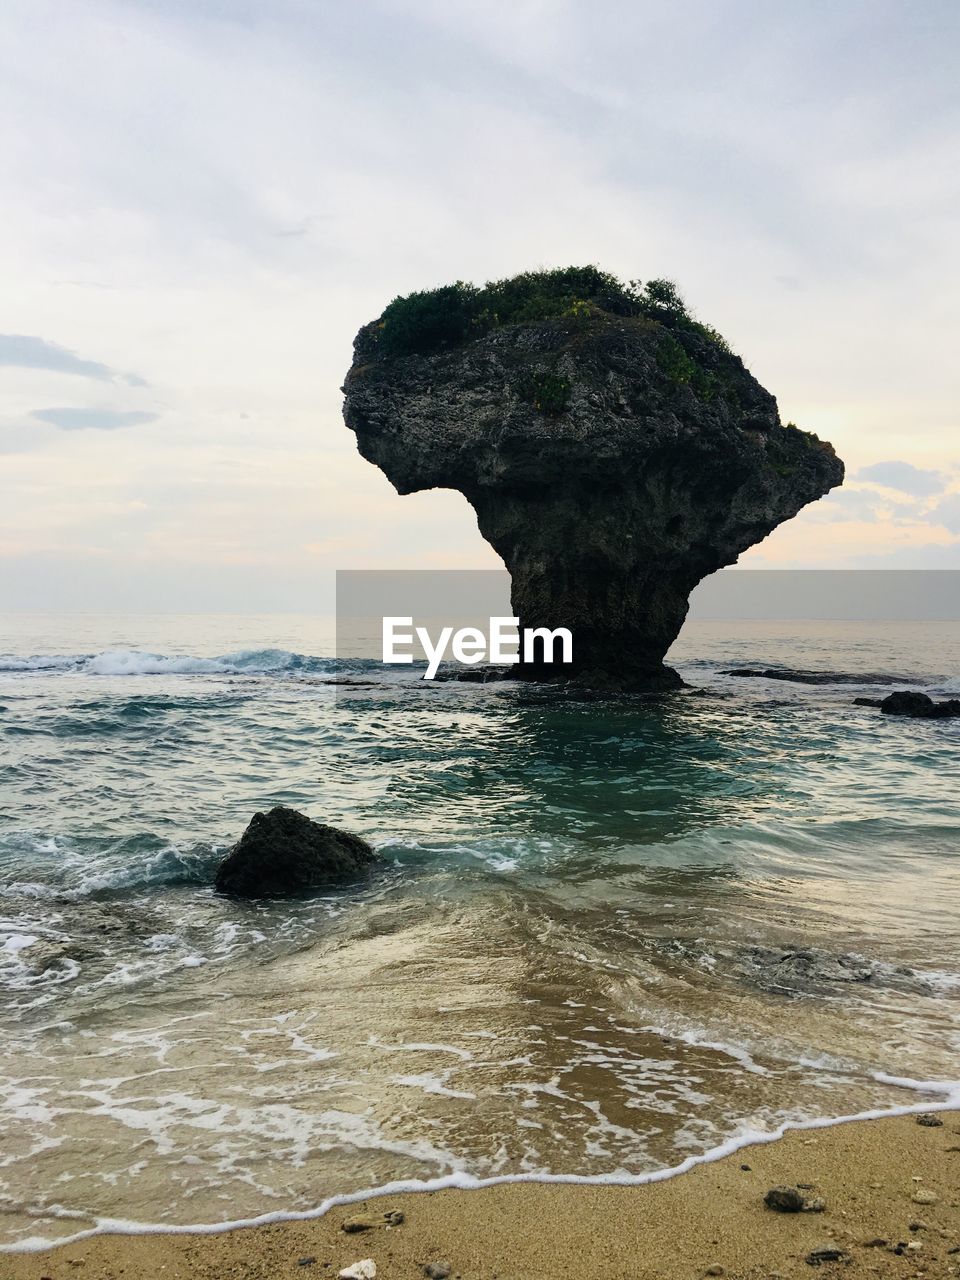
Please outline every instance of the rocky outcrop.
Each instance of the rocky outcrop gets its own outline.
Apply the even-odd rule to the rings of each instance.
[[[882,699],[871,699],[863,698],[854,700],[857,705],[877,706],[885,714],[889,715],[936,719],[960,717],[960,700],[953,699],[936,702],[930,696],[918,691],[899,690]]]
[[[401,495],[432,488],[458,489],[473,505],[481,533],[501,556],[511,575],[514,610],[524,627],[569,627],[574,637],[574,663],[562,672],[535,662],[520,672],[533,679],[570,674],[600,686],[658,688],[681,683],[662,659],[681,628],[693,587],[841,481],[844,467],[828,443],[780,421],[776,402],[714,332],[690,319],[677,300],[658,306],[614,282],[622,290],[573,304],[562,314],[504,324],[472,311],[460,326],[435,329],[403,344],[394,339],[405,299],[360,331],[345,386],[344,416],[363,456],[381,469]],[[515,280],[481,290],[480,297],[503,298]],[[441,299],[450,308],[460,285],[417,299]],[[549,281],[565,273],[549,273],[522,281]]]
[[[315,822],[293,809],[278,806],[265,813],[259,812],[254,815],[240,839],[218,868],[215,885],[218,891],[235,896],[268,897],[307,891],[314,888],[354,879],[376,861],[376,854],[369,844],[358,836]]]
[[[731,677],[752,678],[759,678],[814,685],[855,684],[888,684],[901,682],[902,677],[880,673],[847,673],[820,671],[812,671],[784,668],[733,668],[720,673]],[[879,700],[855,699],[855,703],[862,703],[866,705],[880,705]]]

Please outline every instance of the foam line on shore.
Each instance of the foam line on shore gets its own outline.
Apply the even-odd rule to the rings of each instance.
[[[384,1196],[454,1189],[473,1190],[508,1184],[552,1184],[633,1187],[662,1182],[685,1173],[698,1166],[721,1160],[743,1149],[778,1141],[789,1132],[824,1129],[844,1124],[927,1112],[960,1110],[960,1081],[919,1081],[877,1072],[871,1074],[875,1081],[914,1091],[941,1095],[944,1101],[888,1108],[877,1108],[842,1116],[785,1122],[772,1131],[748,1130],[700,1154],[690,1156],[676,1166],[641,1174],[617,1173],[598,1175],[527,1173],[478,1178],[461,1171],[426,1180],[399,1180],[377,1187],[328,1197],[312,1210],[277,1210],[252,1217],[217,1223],[185,1224],[142,1224],[120,1219],[96,1218],[96,1225],[55,1240],[38,1237],[0,1246],[0,1253],[35,1253],[71,1244],[102,1234],[129,1235],[212,1235],[242,1229],[319,1219],[333,1209]],[[91,1217],[81,1211],[60,1211],[59,1219]]]

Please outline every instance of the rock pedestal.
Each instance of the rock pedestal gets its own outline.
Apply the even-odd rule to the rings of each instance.
[[[574,637],[574,658],[569,670],[532,664],[520,674],[533,678],[572,676],[600,686],[664,688],[681,682],[662,660],[683,624],[692,588],[841,481],[844,468],[830,444],[780,421],[776,401],[704,326],[606,312],[596,306],[575,315],[500,326],[451,346],[399,355],[384,350],[382,319],[361,329],[345,387],[344,416],[363,456],[380,468],[401,494],[438,487],[459,490],[473,505],[481,532],[511,573],[513,608],[524,627],[569,627]]]

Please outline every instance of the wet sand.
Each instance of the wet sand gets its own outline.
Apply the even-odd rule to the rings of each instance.
[[[70,1275],[88,1280],[171,1280],[220,1277],[330,1277],[361,1258],[375,1259],[378,1279],[425,1276],[425,1265],[443,1261],[463,1280],[653,1280],[679,1280],[710,1275],[771,1280],[810,1276],[941,1278],[960,1274],[960,1112],[940,1112],[941,1127],[925,1127],[912,1115],[788,1133],[781,1141],[747,1148],[668,1181],[631,1188],[528,1184],[383,1197],[335,1210],[318,1220],[205,1235],[97,1236],[47,1252],[0,1257],[0,1280],[59,1280]],[[776,1184],[804,1184],[803,1195],[824,1199],[824,1212],[780,1213],[764,1207],[763,1194]],[[402,1213],[401,1225],[376,1225],[358,1234],[345,1234],[342,1224],[357,1217],[382,1222],[386,1213]],[[843,1249],[845,1259],[815,1265],[807,1256],[823,1245]]]

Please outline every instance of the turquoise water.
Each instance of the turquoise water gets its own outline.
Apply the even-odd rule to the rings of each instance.
[[[404,1178],[541,1173],[623,1176],[670,1166],[748,1129],[944,1096],[908,1085],[957,1081],[960,1039],[960,722],[896,721],[850,703],[880,675],[946,695],[960,691],[960,624],[689,623],[671,657],[694,689],[662,702],[583,700],[516,685],[432,684],[358,660],[334,660],[330,620],[303,618],[23,616],[6,619],[0,638],[0,1200],[7,1243],[57,1238],[106,1218],[173,1224],[223,1221],[276,1210],[308,1210],[328,1196]],[[385,866],[364,885],[295,902],[237,904],[211,892],[213,868],[254,811],[280,802],[362,834],[379,846]],[[863,685],[810,686],[724,676],[730,664],[864,673]]]

